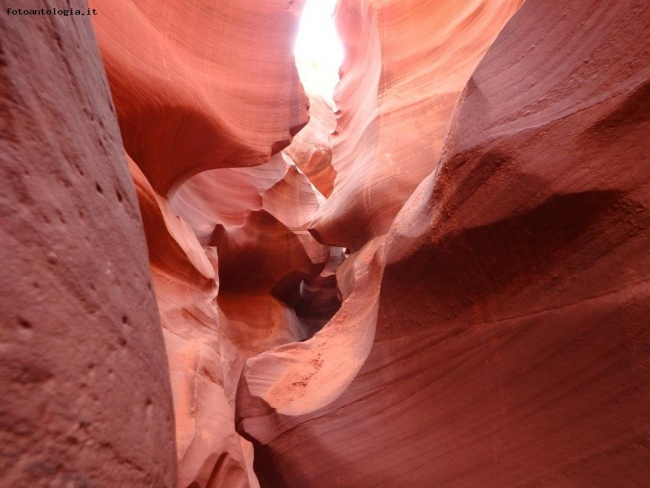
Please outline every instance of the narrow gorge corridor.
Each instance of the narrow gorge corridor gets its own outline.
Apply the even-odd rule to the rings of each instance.
[[[0,150],[3,252],[0,281],[0,487],[308,488],[633,487],[650,480],[650,138],[650,4],[642,0],[553,2],[538,0],[92,0],[70,0],[67,7],[42,0],[25,10],[4,2],[0,23]]]

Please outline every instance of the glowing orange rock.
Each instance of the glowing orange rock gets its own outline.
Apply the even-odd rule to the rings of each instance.
[[[256,464],[262,484],[273,486],[636,486],[650,476],[647,450],[641,448],[650,420],[649,359],[650,275],[650,151],[648,38],[647,30],[650,8],[645,2],[631,0],[610,4],[594,1],[553,4],[540,0],[528,0],[503,30],[470,79],[450,123],[448,135],[434,172],[419,186],[394,221],[386,241],[375,342],[366,363],[342,395],[331,404],[303,416],[269,406],[278,402],[263,390],[255,397],[238,396],[238,428],[256,442]]]
[[[194,174],[215,168],[258,165],[268,160],[271,155],[290,143],[291,138],[307,121],[307,99],[300,85],[291,50],[292,36],[296,29],[301,2],[292,6],[278,0],[244,1],[231,0],[188,2],[181,0],[93,0],[89,3],[100,12],[93,20],[118,117],[126,151],[138,165],[157,192],[164,196]]]
[[[398,211],[416,187],[433,169],[438,158],[449,119],[459,95],[477,64],[504,24],[524,0],[477,1],[467,2],[463,0],[404,2],[397,1],[345,0],[337,8],[337,23],[342,41],[346,47],[346,57],[341,69],[343,76],[334,96],[339,113],[336,131],[332,139],[333,151],[332,166],[338,175],[331,198],[324,204],[312,224],[313,230],[323,242],[356,250],[372,238],[385,234]]]

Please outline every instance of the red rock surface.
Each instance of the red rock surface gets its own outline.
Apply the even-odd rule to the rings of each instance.
[[[237,381],[246,359],[276,346],[305,339],[310,328],[302,324],[293,308],[276,297],[296,287],[302,279],[315,276],[325,267],[330,255],[329,247],[317,244],[305,228],[312,207],[317,204],[315,194],[304,176],[279,156],[268,164],[255,168],[213,170],[192,178],[175,194],[174,207],[195,226],[195,230],[173,212],[167,200],[156,193],[136,164],[129,159],[139,198],[150,254],[150,261],[170,365],[176,420],[179,471],[178,486],[258,486],[252,467],[252,446],[235,432],[234,412]],[[300,218],[303,207],[306,217]],[[201,231],[211,228],[212,234]],[[229,194],[234,187],[240,191]]]
[[[9,488],[70,486],[125,487],[175,487],[176,470],[172,400],[169,375],[136,197],[126,164],[119,131],[90,21],[86,18],[7,16],[4,8],[19,6],[3,1],[0,28],[0,159],[2,190],[0,194],[0,229],[3,245],[0,266],[0,486]],[[71,1],[73,8],[85,8],[82,1]]]
[[[300,169],[323,196],[329,197],[333,190],[336,173],[332,165],[332,134],[336,128],[336,118],[335,109],[321,96],[314,94],[310,96],[310,119],[307,125],[296,136],[284,152]]]
[[[268,160],[271,154],[289,144],[291,138],[308,120],[307,99],[300,86],[291,50],[291,39],[295,32],[302,2],[221,0],[216,1],[150,0],[91,0],[89,4],[101,12],[93,20],[127,152],[138,165],[159,195],[165,195],[193,175],[208,169],[257,165]]]
[[[144,222],[155,289],[168,355],[174,401],[175,420],[177,436],[178,486],[189,486],[196,482],[199,486],[248,486],[248,464],[252,464],[250,446],[234,432],[234,384],[226,373],[229,368],[238,369],[237,362],[241,362],[234,346],[220,331],[219,313],[216,303],[218,280],[215,269],[219,264],[215,248],[202,249],[189,225],[173,214],[166,199],[156,193],[137,166],[129,159],[130,169],[135,182]]]
[[[257,430],[245,424],[261,401],[282,414],[306,414],[328,404],[345,390],[359,370],[369,353],[375,327],[383,248],[381,244],[392,219],[418,183],[432,169],[451,110],[471,71],[507,19],[521,2],[472,3],[448,2],[443,5],[424,1],[418,9],[403,9],[398,2],[343,1],[339,5],[336,16],[348,54],[342,69],[343,76],[336,93],[337,126],[332,138],[332,165],[337,172],[332,193],[311,222],[310,230],[322,242],[345,247],[353,251],[349,266],[341,267],[337,282],[343,299],[340,311],[310,340],[302,344],[284,346],[247,361],[240,402],[241,431]],[[314,140],[313,133],[323,135],[325,129],[309,123],[309,139]],[[286,148],[289,155],[298,153],[299,141]],[[426,113],[434,115],[432,123],[422,123],[421,116]],[[439,32],[430,40],[423,32]],[[433,77],[436,82],[424,85],[422,81]],[[446,49],[452,53],[441,56]]]
[[[642,0],[550,2],[522,0],[340,0],[336,16],[347,51],[334,111],[322,97],[310,95],[310,123],[291,141],[307,120],[306,103],[290,53],[303,1],[91,0],[100,13],[93,20],[107,79],[87,20],[4,16],[0,20],[0,142],[4,182],[2,231],[8,244],[1,281],[0,380],[9,393],[0,406],[0,486],[28,486],[328,487],[641,486],[649,479],[650,367],[649,157],[650,9]]]
[[[338,175],[332,195],[312,223],[313,230],[325,242],[357,250],[371,239],[385,234],[398,211],[416,187],[434,168],[453,107],[474,68],[501,28],[523,0],[473,1],[458,0],[405,2],[401,1],[342,0],[337,9],[337,25],[346,50],[346,57],[341,69],[343,76],[334,96],[339,111],[336,131],[332,138],[333,154],[332,166]]]
[[[307,122],[307,99],[300,86],[290,47],[302,3],[221,1],[200,3],[96,0],[90,3],[105,14],[93,19],[143,214],[152,271],[170,365],[177,428],[178,486],[258,486],[252,470],[252,447],[234,431],[234,394],[244,359],[280,344],[304,339],[309,332],[289,305],[278,298],[292,299],[303,278],[316,278],[329,260],[329,247],[318,244],[305,228],[319,204],[306,177],[279,155],[259,168],[244,169],[264,162],[289,143],[293,134]],[[167,196],[175,194],[170,208]]]
[[[626,0],[615,5],[592,1],[563,5],[529,0],[504,29],[471,78],[453,119],[437,169],[422,183],[393,223],[387,242],[375,341],[367,362],[340,398],[326,407],[302,416],[287,415],[270,400],[249,399],[241,405],[239,428],[257,442],[256,461],[263,486],[643,486],[649,476],[648,433],[650,398],[648,368],[650,300],[648,249],[650,245],[648,103],[650,37],[646,34],[650,11],[645,2]]]

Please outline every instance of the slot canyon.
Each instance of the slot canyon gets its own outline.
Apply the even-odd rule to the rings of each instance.
[[[345,53],[332,95],[303,87],[293,53],[304,0],[0,0],[0,224],[3,246],[0,264],[0,488],[336,488],[644,488],[650,486],[650,2],[646,0],[336,0],[332,16]]]

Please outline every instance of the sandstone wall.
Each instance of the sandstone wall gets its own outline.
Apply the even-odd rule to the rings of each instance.
[[[259,404],[245,412],[240,426],[258,443],[256,463],[265,486],[641,486],[648,477],[647,431],[650,393],[648,389],[649,299],[649,214],[648,65],[650,38],[647,34],[648,6],[641,1],[557,3],[528,0],[502,31],[470,79],[450,123],[440,160],[394,220],[387,240],[374,345],[363,368],[336,402],[306,415],[296,416]]]
[[[176,475],[174,424],[169,372],[147,258],[143,228],[132,180],[128,172],[115,113],[89,17],[6,16],[5,7],[18,8],[3,1],[0,28],[0,161],[2,188],[0,195],[0,224],[3,246],[0,269],[0,485],[4,487],[102,486],[111,487],[174,487]],[[83,2],[71,1],[72,7],[86,10]],[[47,2],[34,2],[33,8],[48,8]]]
[[[309,125],[292,140],[307,121],[307,102],[290,53],[303,1],[90,0],[97,16],[62,17],[0,16],[0,159],[4,188],[0,218],[5,243],[0,280],[0,380],[6,394],[0,402],[0,485],[13,486],[325,487],[642,486],[650,476],[648,451],[649,399],[650,235],[649,8],[643,0],[559,2],[536,0],[340,0],[335,15],[347,52],[333,106],[312,94]]]

